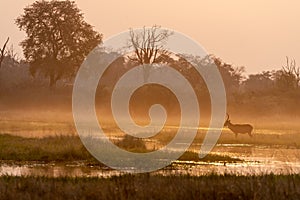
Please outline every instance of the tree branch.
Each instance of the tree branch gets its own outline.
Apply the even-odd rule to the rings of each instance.
[[[6,53],[5,50],[7,44],[9,40],[9,36],[4,44],[2,49],[0,49],[0,54],[1,52],[0,59],[0,68],[1,70],[1,66]]]

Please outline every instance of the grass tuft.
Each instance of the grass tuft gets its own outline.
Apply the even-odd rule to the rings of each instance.
[[[196,177],[185,175],[170,176],[143,174],[127,174],[122,176],[106,178],[70,177],[51,178],[47,177],[20,177],[4,176],[0,177],[0,199],[94,199],[209,199],[275,199],[300,199],[300,175],[267,175],[255,176],[219,175],[214,174],[205,176]]]

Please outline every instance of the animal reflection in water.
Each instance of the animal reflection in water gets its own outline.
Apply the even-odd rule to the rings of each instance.
[[[229,120],[229,116],[227,113],[227,118],[224,124],[224,127],[228,127],[235,135],[237,138],[238,133],[242,133],[243,134],[247,133],[251,138],[252,136],[252,134],[253,126],[249,124],[235,124],[231,123],[230,118]]]

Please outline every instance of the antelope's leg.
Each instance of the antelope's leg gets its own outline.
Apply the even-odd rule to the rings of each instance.
[[[253,136],[252,134],[250,130],[248,133],[250,137],[254,137]]]

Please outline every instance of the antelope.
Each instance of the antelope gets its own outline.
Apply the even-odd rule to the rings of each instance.
[[[227,126],[235,135],[237,138],[238,133],[248,133],[251,138],[252,136],[252,134],[253,126],[249,124],[232,124],[230,120],[229,121],[229,116],[227,113],[227,118],[224,124],[224,126]]]

